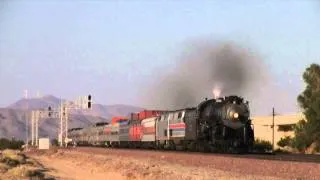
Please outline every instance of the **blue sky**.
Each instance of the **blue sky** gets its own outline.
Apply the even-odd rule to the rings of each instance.
[[[226,39],[235,41],[244,46],[249,46],[259,53],[274,75],[274,82],[284,85],[285,89],[294,100],[303,87],[301,76],[304,69],[312,62],[319,63],[320,31],[320,19],[319,3],[315,1],[242,1],[171,1],[93,1],[57,1],[0,1],[0,70],[1,96],[0,106],[6,106],[23,96],[23,90],[27,88],[33,97],[38,90],[43,94],[52,94],[66,98],[71,98],[91,92],[98,103],[109,104],[117,103],[139,105],[138,91],[145,81],[150,80],[153,73],[159,73],[159,67],[170,67],[184,47],[184,43],[191,39],[200,38]]]

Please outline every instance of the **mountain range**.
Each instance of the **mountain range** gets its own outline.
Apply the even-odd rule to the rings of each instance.
[[[25,140],[27,133],[27,127],[30,140],[31,134],[31,110],[46,109],[50,106],[53,107],[58,107],[62,99],[60,99],[52,95],[48,95],[40,98],[25,99],[21,99],[5,108],[0,108],[0,137],[4,137],[9,138],[14,137],[17,139]],[[90,125],[99,122],[109,122],[112,116],[126,116],[133,112],[141,111],[144,108],[127,105],[119,104],[111,105],[93,104],[91,110],[73,110],[69,118],[69,128],[82,127]],[[45,137],[56,138],[58,131],[59,123],[58,119],[42,119],[39,122],[39,137]],[[26,125],[28,119],[28,127]]]

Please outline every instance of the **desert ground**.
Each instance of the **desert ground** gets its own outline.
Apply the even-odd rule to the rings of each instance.
[[[130,150],[121,150],[97,148],[78,148],[62,149],[54,148],[49,150],[33,150],[26,152],[7,150],[3,151],[0,156],[0,180],[21,180],[25,179],[58,180],[126,180],[137,179],[141,180],[174,179],[190,180],[241,179],[268,179],[272,180],[281,179],[320,179],[320,163],[302,162],[288,162],[240,158],[212,155],[196,154],[169,152]]]
[[[232,169],[232,165],[229,165],[231,161],[226,160],[225,165],[230,166],[230,170],[222,170],[218,167],[204,166],[197,166],[185,164],[178,161],[174,163],[167,161],[165,155],[159,159],[149,157],[141,158],[118,154],[117,153],[103,154],[84,152],[72,150],[51,150],[45,151],[27,153],[29,157],[41,164],[46,168],[46,177],[50,177],[55,179],[76,180],[90,180],[94,179],[101,180],[109,179],[116,180],[121,180],[138,179],[142,180],[165,179],[199,180],[228,179],[259,179],[264,180],[268,179],[272,180],[281,179],[317,179],[317,174],[312,177],[302,177],[292,178],[292,176],[277,176],[277,174],[253,173],[247,172],[235,171]],[[248,167],[243,167],[243,169],[250,169],[250,162],[248,162]],[[265,169],[270,169],[267,163]],[[287,171],[284,169],[278,169],[278,171]],[[319,168],[319,165],[315,165],[314,168]]]

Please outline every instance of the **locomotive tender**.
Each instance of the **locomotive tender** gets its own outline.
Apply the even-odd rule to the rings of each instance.
[[[131,118],[127,119],[121,119],[111,124],[105,123],[98,123],[92,126],[81,128],[69,129],[69,135],[73,144],[80,145],[95,145],[111,147],[144,148],[183,150],[207,152],[227,152],[231,153],[238,152],[250,152],[252,148],[254,140],[254,136],[253,129],[251,125],[249,105],[240,96],[228,96],[220,98],[207,100],[202,102],[196,107],[170,111],[144,111],[144,117],[136,117],[140,115],[131,113]],[[145,114],[149,112],[149,116]]]

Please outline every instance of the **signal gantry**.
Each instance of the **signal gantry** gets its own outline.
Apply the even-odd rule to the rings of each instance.
[[[64,101],[62,99],[58,107],[54,108],[55,107],[50,106],[45,110],[35,110],[31,112],[31,132],[31,142],[32,146],[38,146],[39,144],[39,137],[38,133],[39,125],[39,120],[44,119],[60,119],[59,133],[58,137],[58,141],[61,147],[65,146],[66,147],[69,141],[68,136],[68,131],[69,115],[71,114],[71,110],[77,110],[92,109],[92,97],[93,96],[90,95],[86,96],[81,96],[76,99],[77,100],[71,101],[68,100]]]

